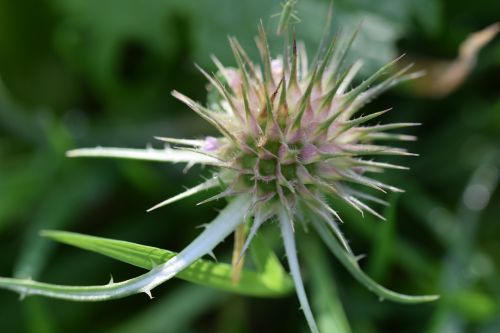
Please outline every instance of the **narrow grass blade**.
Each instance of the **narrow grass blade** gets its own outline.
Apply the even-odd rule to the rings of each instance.
[[[167,295],[158,300],[153,304],[144,310],[124,319],[117,325],[105,331],[109,333],[130,333],[145,332],[149,333],[156,332],[172,333],[191,332],[189,329],[193,322],[204,314],[210,311],[215,307],[219,307],[222,302],[226,300],[228,296],[215,290],[192,284],[186,284],[177,288]]]
[[[311,300],[312,306],[315,311],[319,328],[321,332],[338,333],[351,333],[351,329],[340,299],[338,294],[337,289],[324,248],[317,242],[317,238],[307,237],[302,237],[303,243],[307,246],[303,247],[308,255],[304,257],[310,277]]]
[[[385,222],[378,226],[377,231],[373,238],[372,253],[370,256],[369,264],[367,270],[374,279],[381,280],[385,278],[389,267],[394,258],[394,252],[393,252],[396,235],[396,225],[397,221],[396,216],[396,212],[398,205],[398,195],[394,193],[391,197],[390,203],[384,211]]]

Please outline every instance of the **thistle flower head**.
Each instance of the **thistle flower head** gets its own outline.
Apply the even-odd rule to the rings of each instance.
[[[388,169],[404,169],[404,167],[371,160],[375,155],[412,155],[403,149],[390,147],[375,143],[384,140],[413,140],[413,136],[385,133],[386,130],[413,125],[404,123],[398,124],[367,126],[367,122],[384,114],[387,110],[365,115],[360,112],[363,105],[396,83],[414,76],[405,74],[408,67],[390,76],[394,62],[389,63],[359,85],[351,89],[351,84],[362,64],[360,60],[344,70],[343,65],[347,50],[336,46],[335,41],[309,66],[306,50],[302,43],[293,42],[291,50],[285,50],[284,54],[273,58],[270,54],[264,31],[261,27],[257,43],[262,61],[258,64],[253,63],[237,41],[231,38],[230,43],[237,64],[237,68],[225,67],[214,57],[218,72],[213,76],[200,69],[209,81],[209,102],[207,107],[174,90],[173,95],[215,126],[220,131],[221,137],[208,137],[204,142],[185,142],[164,138],[165,141],[195,146],[193,151],[213,158],[221,168],[215,175],[225,189],[214,198],[229,197],[247,192],[251,196],[250,215],[268,219],[277,215],[282,208],[292,220],[298,210],[310,210],[323,218],[331,225],[342,219],[323,198],[328,197],[347,203],[361,212],[365,211],[381,217],[363,201],[382,202],[376,198],[353,189],[352,184],[359,184],[384,192],[401,190],[370,178],[367,174]]]
[[[414,140],[412,136],[390,133],[386,131],[414,125],[410,123],[397,123],[382,125],[370,125],[372,120],[384,114],[388,110],[367,114],[361,112],[363,106],[378,95],[399,82],[416,77],[419,73],[407,74],[409,67],[397,71],[394,65],[396,60],[384,66],[356,87],[353,82],[362,65],[360,60],[346,67],[346,56],[355,35],[347,39],[334,40],[309,64],[305,45],[294,41],[281,55],[273,57],[270,53],[264,29],[260,26],[257,44],[261,59],[259,63],[253,63],[235,38],[229,40],[237,66],[227,68],[214,58],[218,70],[213,76],[200,69],[209,82],[209,96],[207,106],[203,105],[176,91],[172,94],[216,128],[221,135],[202,140],[157,138],[178,147],[160,149],[92,148],[69,151],[67,156],[120,157],[146,160],[205,164],[215,167],[213,177],[202,183],[154,206],[152,210],[210,188],[221,187],[219,194],[203,202],[226,197],[231,203],[205,229],[195,240],[176,256],[145,274],[127,281],[89,288],[51,286],[46,284],[36,285],[9,281],[8,288],[28,294],[38,294],[74,300],[103,300],[121,297],[140,292],[151,294],[151,289],[171,278],[199,258],[210,253],[216,245],[233,232],[240,236],[237,247],[235,265],[240,268],[241,259],[253,237],[265,221],[278,220],[290,270],[301,306],[311,331],[318,332],[305,292],[300,273],[294,236],[294,225],[309,220],[344,266],[361,282],[381,297],[403,302],[411,303],[435,300],[436,296],[408,296],[395,293],[380,286],[361,272],[353,254],[338,225],[342,220],[336,210],[336,203],[343,202],[362,212],[367,212],[382,218],[367,202],[386,204],[382,200],[358,189],[365,187],[384,192],[401,190],[374,179],[369,175],[389,169],[406,169],[400,166],[373,160],[374,156],[395,155],[413,155],[402,149],[378,144],[382,141]],[[251,224],[247,236],[242,226],[246,221]]]

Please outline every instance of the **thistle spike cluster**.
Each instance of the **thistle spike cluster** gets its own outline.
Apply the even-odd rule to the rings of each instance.
[[[229,43],[238,67],[225,67],[213,56],[218,72],[212,75],[199,68],[210,84],[208,105],[203,105],[176,91],[172,94],[218,130],[221,136],[195,140],[157,137],[167,144],[176,144],[178,148],[152,149],[97,148],[91,149],[79,149],[68,152],[70,157],[117,157],[196,164],[204,164],[216,167],[213,177],[199,185],[158,204],[147,211],[161,207],[210,188],[221,187],[221,193],[202,202],[226,198],[231,202],[220,214],[194,241],[175,257],[145,274],[130,280],[96,287],[62,287],[34,282],[9,282],[7,287],[23,294],[37,294],[73,300],[105,300],[142,292],[151,297],[151,289],[171,278],[202,256],[211,254],[214,247],[247,220],[251,225],[238,257],[234,262],[239,263],[255,234],[267,220],[278,220],[291,273],[300,303],[311,331],[318,332],[305,292],[300,274],[294,235],[295,223],[311,220],[323,239],[328,240],[326,233],[332,233],[337,242],[327,243],[334,253],[358,280],[383,297],[409,303],[435,300],[435,296],[407,296],[394,293],[378,285],[360,271],[357,260],[342,233],[339,224],[342,220],[335,207],[335,202],[344,202],[362,213],[366,212],[383,219],[368,203],[387,205],[385,201],[362,191],[363,187],[385,192],[402,192],[397,188],[379,181],[368,175],[390,169],[406,169],[405,167],[373,160],[375,156],[394,155],[411,156],[406,150],[383,145],[378,142],[415,140],[413,136],[391,133],[386,131],[417,125],[413,123],[369,124],[375,119],[385,114],[388,110],[363,115],[360,111],[364,105],[386,90],[403,81],[418,77],[420,73],[408,74],[409,66],[397,71],[395,65],[399,58],[384,66],[358,85],[351,87],[362,64],[361,60],[345,67],[346,56],[357,32],[347,39],[335,38],[309,66],[305,45],[294,40],[290,50],[285,48],[284,56],[271,57],[264,28],[260,25],[257,43],[261,59],[260,64],[253,63],[236,39],[230,38]]]
[[[353,189],[351,184],[359,184],[384,192],[389,191],[398,192],[402,190],[370,178],[367,174],[380,172],[386,169],[407,169],[401,166],[375,161],[370,157],[381,155],[414,155],[401,148],[394,148],[376,143],[391,140],[415,140],[413,136],[385,132],[388,130],[417,125],[410,123],[368,126],[366,123],[386,113],[386,110],[366,115],[359,115],[361,107],[381,93],[399,82],[413,78],[420,74],[406,74],[409,67],[388,76],[398,59],[386,65],[355,88],[349,89],[362,62],[358,62],[342,71],[348,49],[336,46],[335,39],[321,56],[309,67],[305,48],[294,41],[290,59],[271,58],[264,29],[260,27],[257,43],[261,58],[260,66],[253,63],[235,38],[230,38],[230,43],[238,68],[225,67],[214,57],[214,62],[218,69],[217,75],[210,75],[201,70],[210,83],[210,103],[207,107],[174,90],[173,95],[215,126],[223,136],[216,138],[207,138],[206,143],[166,139],[188,147],[190,151],[219,160],[221,169],[215,176],[227,187],[215,199],[248,193],[252,196],[251,215],[259,211],[277,211],[277,207],[284,207],[292,219],[296,210],[306,207],[325,219],[340,237],[336,223],[342,219],[322,198],[329,197],[343,201],[361,212],[367,212],[383,218],[365,202],[385,203],[381,200]],[[347,48],[352,43],[353,37],[347,41]]]

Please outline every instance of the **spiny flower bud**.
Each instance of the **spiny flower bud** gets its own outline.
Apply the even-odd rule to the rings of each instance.
[[[362,212],[366,211],[382,218],[378,213],[362,201],[381,202],[378,199],[353,189],[351,184],[359,184],[382,191],[402,191],[366,176],[372,172],[379,172],[385,169],[407,169],[401,166],[374,161],[366,156],[389,155],[413,155],[402,149],[373,143],[385,140],[414,140],[413,136],[385,133],[386,130],[415,125],[410,123],[368,126],[365,123],[387,112],[386,110],[366,115],[359,115],[361,107],[379,94],[397,83],[417,76],[405,74],[409,68],[405,68],[394,75],[387,75],[397,60],[386,65],[354,89],[348,89],[361,65],[360,61],[340,72],[348,50],[335,47],[334,40],[322,56],[309,67],[305,47],[301,44],[293,43],[290,60],[281,56],[274,59],[270,56],[265,33],[261,27],[258,42],[261,58],[261,65],[253,64],[236,40],[231,38],[230,42],[238,68],[225,67],[214,58],[219,73],[212,76],[200,69],[210,83],[208,108],[174,90],[173,95],[215,126],[223,136],[217,138],[209,137],[203,143],[180,142],[174,139],[162,138],[166,141],[194,146],[194,152],[214,158],[222,169],[215,175],[227,188],[214,198],[250,193],[252,200],[250,215],[266,212],[271,217],[284,207],[291,220],[297,210],[305,207],[322,217],[333,227],[341,217],[325,202],[324,197],[333,196]],[[339,234],[344,244],[348,245]]]

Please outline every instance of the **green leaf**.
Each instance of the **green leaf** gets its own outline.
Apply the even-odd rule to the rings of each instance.
[[[274,289],[281,289],[284,285],[288,291],[293,290],[294,286],[292,281],[287,271],[284,269],[279,260],[271,249],[259,235],[255,235],[250,246],[251,255],[254,262],[262,280],[266,285],[270,286]]]
[[[263,243],[255,237],[252,252],[257,253],[259,271],[243,270],[239,283],[235,284],[231,281],[232,266],[224,263],[216,263],[201,259],[178,274],[177,277],[191,282],[240,294],[259,297],[279,297],[288,294],[293,288],[293,283],[282,267],[275,255]],[[159,264],[166,262],[177,254],[171,251],[124,241],[109,239],[62,231],[43,231],[42,235],[56,241],[94,252],[149,270]]]
[[[317,238],[309,237],[303,237],[304,244],[307,255],[304,256],[310,276],[310,285],[312,305],[315,311],[320,332],[341,333],[350,333],[352,332],[340,299],[338,294],[337,289],[324,248],[317,242]]]
[[[344,250],[337,240],[324,224],[312,218],[312,221],[318,233],[328,247],[337,258],[352,275],[355,278],[368,289],[378,295],[382,299],[387,299],[395,302],[411,304],[434,301],[438,299],[439,295],[432,295],[412,296],[398,293],[390,290],[378,284],[362,271],[359,266],[355,257]]]

